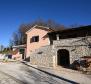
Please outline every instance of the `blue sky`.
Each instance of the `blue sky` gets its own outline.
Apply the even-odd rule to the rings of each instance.
[[[91,0],[0,0],[0,44],[2,44],[6,46],[8,45],[9,41],[9,40],[11,37],[13,32],[17,30],[21,24],[26,23],[32,22],[33,21],[39,18],[43,18],[44,20],[51,19],[55,20],[57,22],[67,26],[74,24],[84,25],[88,25],[91,24]]]

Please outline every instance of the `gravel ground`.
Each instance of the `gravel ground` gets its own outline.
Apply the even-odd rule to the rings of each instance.
[[[1,72],[0,73],[0,84],[21,84],[19,83],[10,77],[5,74]]]
[[[21,63],[1,63],[0,66],[0,84],[73,84],[66,81],[62,80],[60,80],[60,79],[49,75],[37,70],[27,66]]]
[[[42,69],[50,73],[56,74],[58,76],[54,76],[50,74],[46,73],[44,73],[44,72],[28,66],[19,62],[12,62],[8,63],[0,63],[0,84],[91,84],[91,75],[87,75],[87,76],[83,74],[77,73],[79,72],[74,72],[71,70],[64,69],[56,70],[41,68]]]

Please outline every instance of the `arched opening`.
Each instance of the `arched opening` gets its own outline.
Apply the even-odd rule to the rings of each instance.
[[[58,49],[57,56],[57,64],[64,67],[69,67],[70,63],[69,51],[65,49],[60,49],[59,51]]]

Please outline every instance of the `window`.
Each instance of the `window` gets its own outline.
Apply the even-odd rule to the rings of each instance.
[[[30,43],[34,42],[38,42],[39,40],[39,36],[34,36],[30,39]]]

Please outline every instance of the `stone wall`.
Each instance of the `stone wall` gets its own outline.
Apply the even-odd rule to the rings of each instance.
[[[52,46],[45,46],[43,47],[42,47],[38,49],[36,49],[32,54],[31,52],[30,59],[30,63],[34,65],[42,66],[53,67],[53,59]]]
[[[42,66],[50,67],[54,67],[58,66],[57,63],[57,51],[60,49],[65,49],[69,51],[70,63],[71,64],[76,60],[80,59],[80,57],[85,56],[90,56],[91,54],[91,48],[89,48],[87,40],[90,42],[91,42],[91,38],[89,37],[86,39],[85,39],[81,37],[77,38],[73,38],[67,39],[62,39],[53,41],[53,45],[45,46],[35,50],[32,54],[31,52],[30,59],[30,63],[35,65]]]
[[[77,38],[73,38],[67,39],[61,39],[57,41],[58,40],[53,41],[54,48],[54,52],[56,52],[60,49],[65,49],[69,51],[70,57],[70,64],[74,62],[74,60],[77,60],[81,58],[79,57],[86,56],[90,56],[91,54],[91,49],[89,48],[87,40],[90,42],[91,42],[91,38],[89,36],[88,39],[85,39],[81,37]],[[54,57],[57,57],[57,53],[56,56]]]

